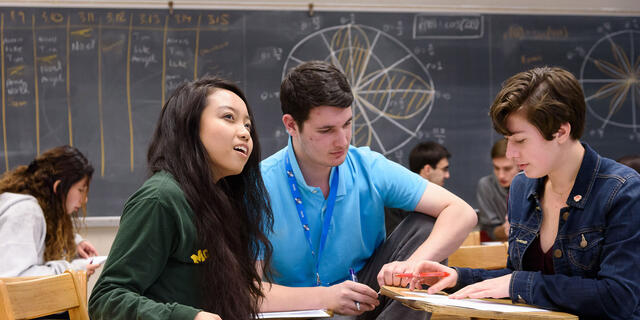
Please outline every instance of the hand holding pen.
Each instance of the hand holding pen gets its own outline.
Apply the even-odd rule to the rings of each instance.
[[[352,281],[344,281],[329,287],[319,287],[317,298],[321,301],[323,308],[331,309],[337,314],[353,316],[361,315],[365,312],[370,311],[380,304],[377,292],[365,284]],[[351,278],[350,272],[348,280]],[[358,311],[358,304],[360,308]]]
[[[447,288],[453,287],[457,284],[458,275],[456,270],[448,267],[436,262],[430,261],[422,261],[415,265],[412,273],[397,274],[396,276],[400,278],[410,279],[409,286],[409,290],[422,289],[422,284],[429,285],[428,293],[433,294]]]
[[[418,278],[439,277],[446,277],[450,275],[448,272],[420,272],[416,274],[410,273],[406,273],[394,274],[395,277],[406,278]]]
[[[358,282],[357,277],[353,269],[354,268],[350,268],[349,270],[351,279],[354,282]],[[355,301],[355,304],[358,311],[360,311],[360,303],[357,301]]]

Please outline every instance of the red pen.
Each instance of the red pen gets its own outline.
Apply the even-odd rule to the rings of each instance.
[[[445,277],[449,276],[449,272],[421,272],[417,277],[421,278],[426,277]],[[397,277],[406,278],[411,278],[416,277],[413,273],[404,273],[400,274],[396,274],[393,276]]]

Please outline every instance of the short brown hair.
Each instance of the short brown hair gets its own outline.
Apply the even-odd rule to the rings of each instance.
[[[285,77],[281,84],[280,95],[281,107],[283,114],[290,114],[302,130],[303,124],[308,118],[311,110],[316,107],[321,106],[330,106],[342,108],[346,108],[350,107],[354,99],[346,76],[335,66],[325,61],[309,61],[299,65],[290,71]]]
[[[506,81],[497,96],[490,109],[490,113],[495,131],[507,136],[513,134],[506,128],[506,121],[509,115],[522,109],[527,120],[538,129],[546,140],[551,140],[562,124],[568,122],[571,127],[571,137],[577,141],[582,135],[584,130],[586,105],[582,88],[576,78],[567,70],[557,67],[539,67],[514,75]]]
[[[493,159],[506,157],[507,142],[506,139],[499,139],[501,140],[496,141],[493,146],[491,150],[491,158]]]

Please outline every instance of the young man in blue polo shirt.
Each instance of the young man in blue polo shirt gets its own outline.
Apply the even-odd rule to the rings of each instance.
[[[273,247],[272,265],[275,283],[265,289],[266,296],[261,307],[262,311],[326,308],[343,315],[361,315],[365,318],[425,319],[425,313],[413,311],[391,300],[378,299],[377,291],[380,285],[399,285],[409,283],[393,275],[411,271],[411,261],[426,259],[440,261],[446,259],[462,242],[477,221],[475,211],[460,198],[366,147],[356,148],[350,145],[353,115],[351,107],[353,100],[350,87],[344,74],[327,62],[312,61],[299,65],[287,75],[281,86],[282,119],[290,138],[287,146],[261,163],[262,175],[269,194],[274,216],[273,232],[268,235]],[[425,213],[410,215],[389,238],[385,239],[384,206]],[[361,282],[354,282],[349,269],[354,270]],[[437,217],[435,225],[430,225],[428,216]]]

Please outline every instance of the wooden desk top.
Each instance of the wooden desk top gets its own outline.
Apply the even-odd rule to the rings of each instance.
[[[422,310],[436,314],[450,315],[483,319],[502,319],[525,320],[550,319],[563,320],[578,320],[577,316],[567,313],[551,311],[552,312],[506,312],[490,311],[471,309],[452,306],[443,306],[435,305],[425,301],[403,300],[399,300],[405,305],[413,309]],[[395,299],[396,296],[404,295],[403,292],[409,290],[405,288],[383,286],[380,291],[381,294]],[[510,300],[502,299],[481,299],[489,301],[511,305],[516,305],[529,306],[522,304],[513,304]]]

